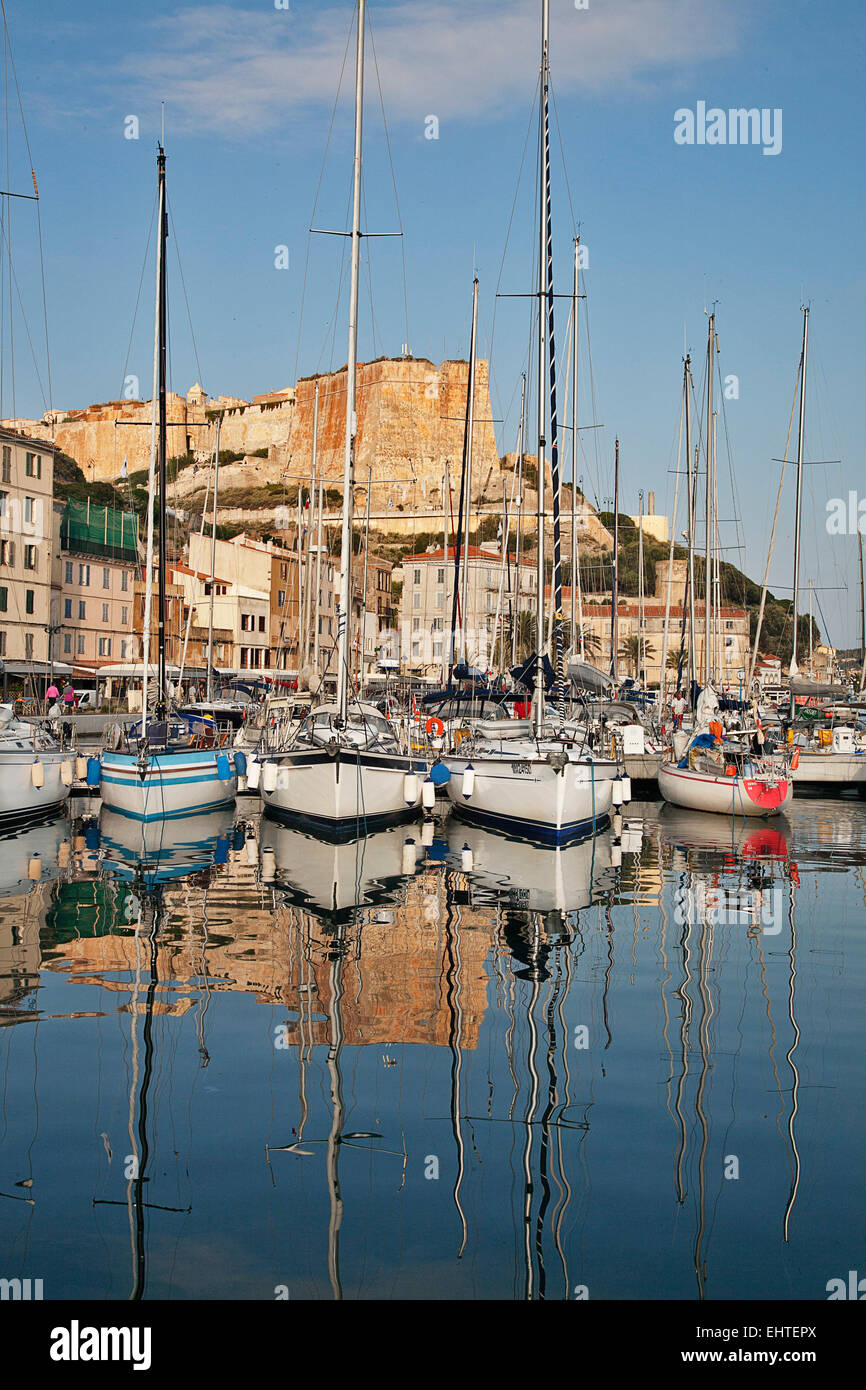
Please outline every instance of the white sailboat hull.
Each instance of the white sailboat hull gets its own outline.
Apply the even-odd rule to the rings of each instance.
[[[153,752],[142,767],[136,754],[103,752],[101,756],[100,790],[103,806],[141,821],[198,815],[229,804],[236,799],[238,780],[233,749],[227,748],[183,751],[170,749],[164,752]]]
[[[46,813],[62,805],[69,796],[70,786],[64,784],[61,774],[62,764],[70,764],[70,756],[62,751],[4,750],[0,751],[0,822],[9,823]],[[43,785],[39,787],[34,782],[33,769],[37,761],[42,770]]]
[[[860,794],[866,796],[866,753],[853,753],[829,751],[813,751],[801,749],[798,767],[790,772],[797,790],[808,791],[839,791],[849,787],[859,790]]]
[[[719,814],[752,817],[766,817],[780,813],[792,800],[793,786],[789,777],[778,779],[761,777],[719,776],[662,762],[658,771],[659,790],[664,800],[672,805]]]
[[[259,787],[264,807],[271,814],[319,833],[345,835],[361,834],[416,815],[420,807],[424,765],[415,759],[399,754],[382,754],[342,748],[335,752],[308,748],[303,750],[259,755],[262,771]],[[276,787],[267,788],[269,766],[276,768]]]
[[[456,812],[468,820],[542,843],[561,844],[580,838],[607,824],[612,805],[613,779],[619,772],[614,762],[569,761],[559,772],[545,757],[489,756],[479,752],[470,758],[447,757],[443,759],[451,775],[446,785],[447,794]],[[471,779],[464,776],[470,765],[474,774]]]

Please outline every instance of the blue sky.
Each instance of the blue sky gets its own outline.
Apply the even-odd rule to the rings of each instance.
[[[671,504],[684,340],[701,377],[708,304],[716,303],[722,373],[738,376],[740,398],[725,402],[735,499],[728,471],[728,441],[720,434],[720,509],[729,557],[760,579],[791,404],[804,301],[811,305],[806,457],[844,462],[806,472],[802,579],[814,578],[834,643],[858,641],[856,538],[825,534],[826,499],[866,486],[855,415],[862,393],[865,277],[860,250],[864,217],[862,79],[866,22],[855,0],[820,5],[799,0],[633,0],[551,0],[551,69],[557,116],[553,192],[557,288],[571,290],[572,205],[590,258],[585,275],[596,401],[590,398],[585,333],[581,359],[581,423],[605,426],[584,436],[580,473],[590,498],[609,495],[614,435],[621,439],[623,509],[636,511],[639,487]],[[169,195],[205,389],[248,397],[346,361],[345,297],[337,299],[343,241],[312,238],[301,335],[299,323],[310,220],[351,19],[351,0],[203,4],[156,0],[144,7],[93,1],[5,0],[40,194],[55,405],[69,408],[120,395],[126,366],[150,391],[153,260],[148,259],[135,331],[132,323],[152,209],[160,102],[166,100]],[[481,280],[481,351],[487,356],[495,310],[492,373],[500,450],[515,448],[520,375],[527,353],[528,305],[494,295],[529,289],[534,225],[535,137],[517,185],[538,71],[539,0],[373,0],[370,11],[404,236],[411,351],[419,357],[466,356],[473,264]],[[376,240],[362,294],[360,355],[397,354],[406,338],[400,241]],[[674,142],[674,112],[706,106],[782,109],[782,152],[765,156],[759,146],[681,146]],[[366,226],[392,232],[398,223],[372,53],[368,46],[365,170]],[[350,53],[322,180],[315,225],[344,227],[349,197],[352,81]],[[12,211],[13,261],[45,383],[34,205],[16,202]],[[172,250],[172,386],[185,391],[199,373]],[[15,408],[20,416],[44,409],[20,314],[15,311]],[[790,582],[794,477],[790,469],[772,580],[781,594]],[[9,187],[26,192],[30,176],[18,122],[10,120]],[[7,321],[4,330],[3,414],[12,410]],[[273,268],[277,245],[289,247],[289,270]],[[128,115],[139,118],[139,139],[123,138]],[[438,139],[424,138],[431,114],[438,118]],[[563,305],[557,335],[565,344],[567,305]]]

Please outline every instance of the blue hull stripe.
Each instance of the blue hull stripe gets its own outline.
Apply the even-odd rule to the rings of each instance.
[[[149,772],[142,781],[136,778],[111,776],[103,773],[100,780],[103,782],[133,788],[140,785],[149,789],[164,788],[168,789],[189,784],[207,782],[222,782],[215,771],[198,776],[177,777],[170,773],[157,769],[152,776]]]
[[[109,808],[111,812],[136,821],[175,820],[201,815],[224,807],[234,801],[234,796],[228,796],[219,800],[173,812],[166,812],[161,809],[153,812],[147,812],[143,814],[114,805]]]
[[[453,811],[468,821],[489,826],[538,843],[558,845],[586,837],[595,831],[606,828],[609,823],[609,816],[606,812],[597,817],[570,823],[560,828],[553,827],[526,819],[478,810],[464,803],[453,802]]]

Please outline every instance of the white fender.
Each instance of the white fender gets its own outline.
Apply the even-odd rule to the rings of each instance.
[[[431,810],[435,807],[436,795],[436,790],[435,785],[430,777],[427,777],[423,783],[422,788],[422,802],[424,810]]]
[[[247,786],[248,790],[253,791],[258,790],[261,778],[262,768],[258,760],[251,760],[248,765],[247,780]]]
[[[74,769],[71,760],[65,760],[61,763],[60,772],[61,783],[65,786],[71,786],[74,779]]]
[[[87,757],[77,756],[75,762],[75,774],[77,779],[84,780],[87,774]]]
[[[419,790],[418,781],[418,776],[414,773],[405,773],[404,780],[403,797],[408,806],[413,806],[417,803]]]
[[[474,859],[473,852],[469,845],[464,843],[461,853],[461,867],[462,871],[467,873],[472,872],[474,865]]]
[[[43,788],[45,779],[44,774],[44,767],[38,757],[31,766],[31,775],[32,785],[36,788]]]
[[[618,777],[612,781],[612,805],[617,808],[623,804],[623,795],[622,778]]]
[[[402,856],[402,872],[405,876],[414,874],[416,866],[416,847],[414,839],[408,839],[404,842]]]
[[[465,799],[469,799],[474,791],[475,771],[471,764],[467,764],[464,770],[462,780],[462,794]]]
[[[261,853],[261,879],[266,882],[275,880],[276,874],[275,851],[270,847],[264,847]]]
[[[622,780],[622,790],[623,802],[624,804],[630,802],[631,798],[631,780],[629,775],[623,775]]]
[[[277,785],[277,765],[273,762],[267,762],[262,766],[261,786],[263,791],[267,792],[271,792],[275,790]]]

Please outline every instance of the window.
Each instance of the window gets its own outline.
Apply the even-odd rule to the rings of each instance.
[[[413,595],[413,609],[420,609],[421,605],[421,596],[420,592],[416,591]]]
[[[25,635],[25,660],[32,660],[34,653],[34,634],[28,631]]]
[[[732,620],[726,620],[725,626],[727,630],[733,630],[734,624]]]
[[[102,619],[103,623],[109,623],[109,603],[102,603]]]
[[[103,578],[102,585],[104,589],[110,589],[110,569],[107,567],[103,567]]]
[[[15,541],[0,540],[0,565],[14,567],[15,561]]]
[[[287,577],[287,563],[280,563],[280,578],[284,581]]]
[[[66,633],[64,636],[64,644],[63,646],[64,654],[70,654],[71,650],[72,638],[70,633]]]
[[[444,606],[444,591],[439,590],[436,595],[436,605],[437,609],[442,609]]]
[[[79,620],[85,619],[86,615],[86,605],[85,601],[80,600],[78,604],[78,616]]]
[[[25,458],[25,474],[29,477],[41,478],[41,456],[30,453],[26,453]]]
[[[416,617],[412,619],[413,631],[420,631],[420,617]]]
[[[0,494],[0,519],[5,521],[7,514],[7,495],[5,492]]]
[[[79,564],[79,577],[78,581],[80,586],[89,586],[90,582],[90,564]]]
[[[68,598],[64,600],[64,618],[72,618],[72,600]]]
[[[128,606],[124,605],[121,609],[121,625],[125,627],[128,623]]]
[[[278,591],[278,608],[282,608],[285,606],[286,598],[286,591],[282,589]]]
[[[65,582],[69,584],[73,583],[73,563],[70,561],[65,561]]]
[[[35,591],[32,589],[26,589],[25,594],[25,613],[28,615],[33,615],[35,610]]]
[[[2,482],[11,482],[11,446],[2,445]]]
[[[38,546],[30,544],[24,547],[24,568],[35,571],[38,567]]]
[[[85,649],[85,641],[84,634],[78,634],[77,641],[77,652],[79,655],[84,653]]]
[[[432,625],[432,629],[434,632],[443,630],[443,620],[440,618],[434,618]]]
[[[440,661],[442,656],[442,641],[434,642],[433,651],[433,657],[436,662]]]
[[[258,628],[260,632],[264,632],[266,627],[265,616],[263,615],[259,615],[258,622]]]
[[[128,580],[129,576],[127,571],[123,570],[121,573],[121,589],[124,593],[128,591]]]
[[[418,567],[414,571],[414,585],[419,586],[421,582],[421,571]]]
[[[24,501],[24,514],[23,519],[25,524],[32,524],[34,519],[34,507],[35,499],[29,496],[25,496]]]
[[[5,657],[6,653],[6,631],[0,631],[0,657]]]
[[[98,643],[98,654],[101,656],[111,656],[111,646],[112,638],[100,637]]]
[[[445,571],[444,567],[439,567],[437,575],[437,583],[441,585],[445,583]]]
[[[5,587],[0,587],[0,612],[6,612],[8,605],[8,589]]]

